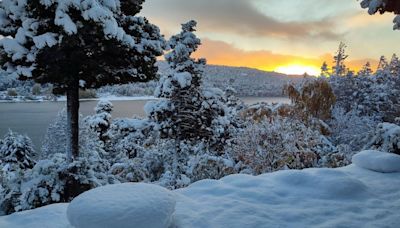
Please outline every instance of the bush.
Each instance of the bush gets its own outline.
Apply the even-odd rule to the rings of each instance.
[[[39,84],[35,84],[32,88],[32,95],[40,95],[41,93],[41,85]]]
[[[336,101],[336,98],[330,85],[325,79],[316,79],[307,81],[298,89],[293,85],[289,85],[285,88],[285,92],[289,97],[292,101],[296,109],[296,114],[304,120],[308,120],[310,116],[316,118],[323,120],[331,119],[331,112],[334,105]]]
[[[80,89],[79,92],[79,97],[80,99],[84,99],[97,98],[97,95],[96,90],[91,89],[83,90]]]
[[[13,97],[19,96],[18,95],[17,90],[14,88],[8,88],[7,91],[7,95]]]

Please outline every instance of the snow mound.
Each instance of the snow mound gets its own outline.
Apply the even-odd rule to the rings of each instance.
[[[54,204],[31,210],[16,213],[6,216],[0,216],[0,227],[3,228],[57,228],[72,228],[68,221],[66,217],[67,203],[61,203],[59,204]]]
[[[67,216],[70,223],[77,228],[108,228],[112,227],[125,228],[164,228],[169,226],[172,221],[176,202],[173,193],[161,187],[154,185],[139,183],[126,183],[124,184],[110,185],[97,188],[82,194],[73,200],[70,204],[67,210]]]
[[[368,150],[355,154],[352,159],[353,163],[359,167],[377,172],[386,173],[400,172],[400,156],[396,154],[383,152],[372,150]]]

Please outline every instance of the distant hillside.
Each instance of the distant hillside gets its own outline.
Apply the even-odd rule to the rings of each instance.
[[[288,83],[299,83],[303,80],[303,76],[287,75],[274,72],[268,72],[250,68],[242,67],[219,66],[215,65],[207,65],[205,68],[205,84],[211,86],[224,90],[229,87],[233,87],[237,92],[239,96],[269,96],[267,97],[276,96],[282,96],[282,87]],[[159,65],[160,73],[163,74],[167,73],[168,69],[165,62],[160,62]]]
[[[278,97],[282,96],[282,90],[285,84],[290,83],[299,83],[303,80],[303,76],[290,76],[274,72],[267,72],[250,68],[240,67],[219,66],[213,65],[206,65],[205,72],[204,82],[206,86],[216,87],[224,90],[230,87],[234,88],[237,92],[237,96],[244,97],[248,96],[265,97]],[[4,72],[0,72],[0,100],[14,99],[7,96],[7,90],[11,88],[20,96],[31,99],[37,99],[36,95],[47,96],[51,93],[51,85],[42,86],[39,94],[33,95],[32,90],[34,83],[31,81],[20,81],[13,77],[6,76]],[[105,96],[109,95],[122,96],[151,96],[158,83],[157,80],[145,83],[136,83],[120,85],[105,86],[97,90],[97,96]],[[168,74],[168,65],[161,60],[158,64],[159,68],[159,73],[162,75]]]

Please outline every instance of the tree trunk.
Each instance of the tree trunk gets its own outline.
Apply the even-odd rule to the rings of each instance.
[[[70,162],[76,159],[79,155],[79,82],[77,81],[70,84],[67,90],[67,147],[67,157]]]

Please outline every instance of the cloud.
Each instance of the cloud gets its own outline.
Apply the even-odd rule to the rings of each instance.
[[[203,0],[199,1],[177,0],[151,0],[144,7],[144,15],[149,16],[160,24],[171,23],[179,24],[185,20],[194,19],[199,21],[199,30],[203,32],[216,33],[230,33],[255,37],[260,36],[265,36],[282,38],[287,39],[312,38],[318,38],[330,40],[338,40],[342,35],[334,31],[335,27],[333,21],[328,18],[312,21],[290,20],[290,19],[283,21],[262,13],[256,6],[257,0]]]
[[[195,53],[194,57],[205,57],[209,64],[233,66],[244,66],[268,71],[272,71],[281,66],[298,65],[320,67],[325,60],[329,65],[333,65],[333,57],[331,54],[327,54],[314,58],[307,58],[299,56],[274,53],[268,50],[252,51],[247,51],[239,49],[230,44],[222,41],[218,41],[207,39],[203,39],[202,45],[199,50]],[[377,61],[370,59],[351,59],[345,63],[349,67],[354,70],[358,70],[368,61],[372,64],[373,68],[377,66]]]

